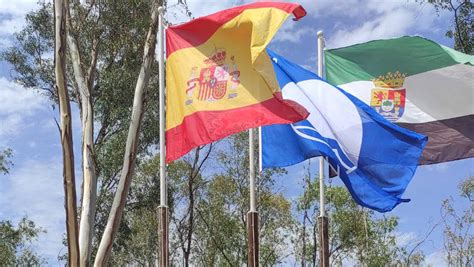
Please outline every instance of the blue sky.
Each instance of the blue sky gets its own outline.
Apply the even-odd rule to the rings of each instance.
[[[0,177],[0,219],[9,219],[17,222],[22,216],[27,215],[39,225],[49,232],[41,236],[35,247],[53,265],[57,265],[57,255],[63,253],[62,238],[64,230],[64,219],[61,148],[55,120],[58,111],[52,109],[50,101],[38,92],[26,90],[10,80],[11,67],[4,62],[0,64],[0,148],[11,147],[14,151],[14,166],[9,175]],[[307,10],[309,15],[298,22],[288,20],[277,35],[270,47],[278,53],[295,62],[314,70],[316,69],[316,31],[324,30],[328,48],[333,48],[376,39],[396,37],[404,35],[420,35],[450,47],[454,42],[444,36],[444,31],[451,25],[449,14],[443,13],[437,15],[429,5],[421,5],[413,0],[362,1],[358,0],[315,1],[305,0],[300,2]],[[410,203],[402,204],[389,214],[401,217],[398,232],[400,244],[408,244],[422,237],[430,226],[438,222],[440,218],[440,206],[442,201],[452,195],[460,208],[467,206],[458,196],[457,187],[460,181],[474,174],[474,159],[467,159],[448,163],[419,167],[404,196],[412,199]],[[24,14],[36,8],[36,0],[0,0],[0,51],[13,44],[11,35],[24,25]],[[302,168],[307,162],[288,168],[289,173],[278,180],[278,185],[288,197],[295,197],[301,190]],[[436,266],[443,265],[442,229],[438,227],[423,247],[428,261]],[[204,1],[188,0],[191,10],[195,16],[205,15],[215,11],[242,3],[244,1]],[[77,181],[79,185],[81,176],[79,159],[80,143],[80,130],[77,108],[73,107],[73,126],[76,157]],[[170,10],[167,16],[169,20],[177,22],[185,20],[180,9],[175,7]],[[341,184],[336,179],[333,184]],[[315,169],[317,164],[311,164]]]

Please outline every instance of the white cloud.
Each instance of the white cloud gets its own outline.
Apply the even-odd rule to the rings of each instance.
[[[13,1],[9,0],[0,0],[0,9],[2,14],[25,14],[37,6],[38,1],[36,0],[17,0]]]
[[[337,31],[336,34],[329,39],[329,45],[332,47],[339,47],[352,44],[364,42],[368,40],[390,38],[404,35],[414,22],[413,18],[409,13],[404,10],[398,10],[386,15],[382,15],[373,20],[365,22],[359,27],[355,29],[346,29]]]
[[[26,114],[31,114],[35,111],[44,106],[46,102],[45,98],[40,96],[38,91],[30,89],[27,89],[20,85],[11,81],[10,81],[3,77],[0,77],[0,115],[19,113]]]
[[[0,218],[8,218],[17,221],[22,217],[26,215],[39,226],[47,230],[47,234],[43,234],[39,237],[37,249],[40,255],[49,259],[55,259],[62,248],[62,238],[65,222],[64,224],[63,189],[61,160],[58,158],[54,158],[47,161],[37,161],[29,160],[16,165],[9,176],[3,178],[2,183],[7,186],[0,186]]]
[[[307,27],[303,27],[301,23],[288,19],[279,30],[277,34],[275,36],[273,41],[276,42],[285,42],[298,43],[301,41],[302,37],[309,36],[316,36],[316,32],[313,28]]]
[[[24,129],[28,128],[28,123],[27,118],[44,107],[47,102],[47,99],[34,90],[25,88],[17,84],[2,77],[0,77],[0,141],[1,145],[12,136],[14,136]]]
[[[29,12],[37,8],[37,0],[0,0],[0,48],[9,46],[13,43],[11,43],[12,34],[19,31],[24,27],[25,23],[25,15]]]
[[[355,17],[360,15],[366,12],[366,8],[359,8],[364,6],[364,1],[358,0],[324,0],[316,1],[308,0],[304,0],[300,2],[307,11],[310,16],[317,17],[342,16],[340,17]]]
[[[447,266],[447,264],[445,254],[443,251],[436,251],[426,256],[424,263],[425,266]]]
[[[396,242],[398,246],[403,247],[404,247],[411,244],[412,243],[417,239],[417,234],[414,232],[397,232],[395,235]]]
[[[8,137],[13,135],[21,129],[25,124],[24,120],[23,120],[22,116],[21,116],[17,114],[12,114],[10,115],[4,116],[0,116],[0,138],[4,139],[8,139]],[[2,141],[1,145],[4,145]]]
[[[341,29],[336,28],[335,35],[328,37],[328,47],[332,48],[350,45],[364,42],[375,39],[384,39],[402,36],[408,34],[420,34],[424,31],[432,31],[433,26],[436,21],[445,19],[447,14],[442,12],[438,18],[434,13],[435,11],[432,6],[426,4],[421,5],[413,0],[401,1],[378,1],[374,0],[364,1],[360,1],[350,0],[358,8],[346,8],[346,11],[340,9],[340,5],[336,5],[328,6],[328,10],[327,14],[341,14],[358,21],[363,21],[363,23],[345,27]],[[413,32],[415,28],[417,32]]]

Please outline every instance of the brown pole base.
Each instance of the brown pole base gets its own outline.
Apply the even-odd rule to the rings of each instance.
[[[319,236],[320,248],[320,266],[323,267],[329,267],[329,248],[328,227],[328,218],[325,216],[319,216],[318,219]]]
[[[168,217],[168,207],[166,206],[161,206],[158,208],[159,220],[159,227],[160,249],[160,254],[159,252],[160,258],[160,262],[159,266],[164,267],[168,267],[169,265],[169,237],[168,224],[169,226]]]
[[[248,267],[258,267],[259,265],[259,232],[258,213],[256,212],[248,212],[247,215],[247,222],[248,244]]]

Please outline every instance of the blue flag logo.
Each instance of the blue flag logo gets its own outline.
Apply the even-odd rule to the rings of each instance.
[[[305,107],[310,113],[307,119],[298,123],[283,125],[275,125],[262,127],[262,167],[286,167],[300,162],[312,157],[321,156],[327,157],[332,166],[338,166],[340,177],[357,203],[363,206],[382,212],[390,211],[399,203],[409,201],[401,197],[416,170],[419,158],[427,141],[427,137],[399,127],[386,120],[369,106],[341,89],[331,85],[313,73],[299,66],[268,50],[268,54],[272,59],[275,72],[282,92],[283,98],[294,101]]]

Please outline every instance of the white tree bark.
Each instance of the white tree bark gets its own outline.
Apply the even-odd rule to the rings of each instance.
[[[108,219],[106,227],[103,234],[95,260],[94,266],[106,266],[112,249],[113,241],[119,227],[132,178],[134,174],[138,141],[138,136],[143,114],[144,90],[147,88],[150,76],[152,63],[154,60],[157,34],[159,1],[155,0],[153,4],[151,20],[146,39],[141,69],[136,84],[133,105],[131,121],[127,138],[126,148],[123,161],[123,165],[119,182],[117,189]]]
[[[66,223],[68,252],[68,266],[78,266],[79,262],[78,236],[76,204],[75,176],[74,169],[74,160],[71,118],[70,102],[66,82],[66,15],[66,11],[68,8],[68,0],[54,0],[55,26],[55,86],[58,94],[60,117],[60,129],[63,159],[63,172],[65,196]]]
[[[93,137],[94,131],[93,124],[94,120],[91,94],[93,84],[92,77],[85,77],[82,67],[82,62],[76,39],[70,34],[71,25],[70,16],[68,16],[69,28],[67,38],[72,63],[75,80],[79,89],[81,102],[82,134],[82,156],[83,178],[83,188],[79,232],[80,266],[89,266],[91,253],[92,237],[95,218],[97,191],[97,187],[96,170],[93,157],[94,149],[94,141]],[[97,47],[94,46],[92,53],[91,69],[94,73],[97,54]]]

